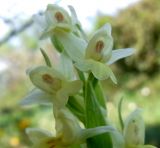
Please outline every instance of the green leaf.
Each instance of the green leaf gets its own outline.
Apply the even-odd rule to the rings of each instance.
[[[21,105],[25,105],[40,104],[47,104],[45,105],[53,103],[52,102],[53,96],[52,96],[45,92],[39,89],[36,88],[34,89],[30,92],[29,93],[26,97],[22,98],[24,99],[20,102]]]
[[[41,48],[40,49],[40,50],[43,56],[47,66],[52,67],[52,65],[48,56],[45,51]]]
[[[121,98],[118,105],[118,115],[121,127],[122,131],[124,127],[124,124],[122,116],[122,104],[123,98]]]
[[[109,65],[110,65],[119,60],[120,59],[130,56],[134,53],[134,49],[132,48],[127,48],[125,49],[120,49],[114,50],[112,51],[112,55],[108,62],[106,63]]]

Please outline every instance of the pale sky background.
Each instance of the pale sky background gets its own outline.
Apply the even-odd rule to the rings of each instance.
[[[45,10],[48,3],[57,3],[61,5],[62,6],[67,7],[67,5],[71,5],[75,8],[79,19],[85,29],[90,29],[91,27],[91,22],[97,13],[100,12],[106,14],[115,15],[118,10],[126,7],[131,4],[136,2],[140,0],[0,0],[0,17],[11,18],[17,16],[15,15],[21,14],[21,16],[18,16],[22,19],[26,19],[26,18],[31,16],[36,13],[40,10]],[[0,19],[0,38],[1,38],[8,32],[10,27],[8,26]]]

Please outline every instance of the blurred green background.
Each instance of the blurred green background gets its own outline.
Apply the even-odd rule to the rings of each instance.
[[[146,143],[153,144],[160,147],[160,100],[160,41],[160,0],[142,0],[120,11],[116,15],[111,16],[101,13],[95,16],[94,25],[93,23],[94,29],[87,34],[90,35],[97,29],[108,22],[112,24],[112,33],[114,40],[114,49],[131,47],[135,48],[135,54],[132,56],[122,60],[113,65],[112,68],[118,80],[118,85],[115,85],[109,80],[102,82],[108,102],[108,110],[111,121],[117,123],[117,105],[120,98],[124,97],[123,112],[124,119],[128,114],[128,113],[138,107],[143,108],[143,115],[146,125]],[[43,47],[50,56],[55,64],[57,61],[57,56],[53,50],[51,43],[47,40],[39,42],[36,29],[31,20],[28,21],[28,26],[22,28],[22,30],[13,33],[12,35],[8,34],[6,35],[10,37],[6,40],[0,40],[0,147],[5,148],[24,148],[29,146],[30,144],[29,140],[25,133],[25,128],[30,127],[40,127],[54,130],[54,121],[52,126],[50,121],[52,118],[52,110],[50,106],[40,106],[22,107],[19,103],[20,101],[33,87],[25,72],[27,68],[32,67],[30,66],[45,64],[39,50],[39,47]],[[18,20],[22,24],[24,20]]]

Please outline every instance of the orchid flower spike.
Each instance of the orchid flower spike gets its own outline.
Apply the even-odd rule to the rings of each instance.
[[[53,136],[53,134],[47,131],[42,130],[38,129],[27,129],[26,131],[29,137],[33,143],[33,147],[31,148],[70,148],[73,146],[74,148],[74,146],[78,148],[80,144],[81,144],[85,143],[86,139],[94,136],[108,132],[114,132],[115,130],[113,127],[109,126],[103,126],[87,129],[82,129],[79,125],[72,113],[70,112],[65,108],[64,109],[60,109],[58,114],[55,120],[57,122],[56,133],[57,131],[56,136]]]

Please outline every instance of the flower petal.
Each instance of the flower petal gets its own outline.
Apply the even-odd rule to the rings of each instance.
[[[80,71],[89,72],[87,71],[91,70],[92,66],[92,64],[91,60],[82,60],[77,62],[74,64]]]
[[[43,91],[39,89],[36,88],[34,89],[25,97],[24,98],[20,103],[21,105],[25,105],[40,104],[48,104],[52,103],[53,96],[52,96],[47,93],[46,93]]]
[[[102,134],[110,132],[109,133],[116,131],[115,130],[112,126],[97,126],[99,127],[85,129],[81,130],[79,140],[78,138],[79,142],[85,142],[86,139],[96,136]]]
[[[62,139],[63,144],[68,145],[77,144],[77,141],[76,141],[78,137],[81,130],[81,129],[76,118],[73,115],[68,109],[60,109],[58,113],[58,116],[57,116],[61,123],[63,124],[62,129],[63,134]]]
[[[59,90],[56,95],[56,99],[54,101],[55,106],[58,108],[62,108],[66,105],[68,101],[68,97],[74,95],[79,92],[82,87],[82,82],[80,80],[77,80],[73,81],[64,83],[62,89]]]
[[[61,87],[61,81],[64,80],[64,77],[61,75],[62,74],[52,68],[44,66],[40,66],[30,70],[29,73],[30,78],[33,84],[44,91],[45,91],[54,95],[56,91],[60,89]]]
[[[102,63],[98,62],[92,61],[93,62],[91,72],[92,70],[93,75],[99,80],[104,80],[110,77],[112,81],[116,84],[117,84],[117,82],[116,78],[113,73],[111,69],[106,65]]]
[[[71,19],[67,11],[61,7],[57,5],[50,4],[47,6],[47,10],[45,11],[46,21],[49,24],[47,25],[52,27],[52,26],[56,27],[54,28],[59,27],[65,30],[70,30],[71,26]]]
[[[110,65],[119,60],[120,59],[127,57],[133,54],[134,53],[134,49],[132,48],[128,48],[124,49],[120,49],[114,50],[112,51],[112,55],[110,59],[107,63],[109,65]]]
[[[84,40],[78,37],[71,33],[67,33],[61,30],[59,30],[55,31],[55,34],[54,34],[59,41],[60,41],[61,45],[63,45],[63,48],[69,57],[74,61],[78,61],[84,59],[85,47],[86,49],[87,44]]]
[[[60,63],[58,67],[58,71],[60,71],[65,76],[67,80],[73,80],[75,77],[73,66],[72,61],[64,52],[62,54],[61,52],[60,59]]]
[[[125,147],[125,143],[123,135],[117,130],[114,131],[110,133],[110,134],[112,138],[113,146],[113,148],[124,148]]]

